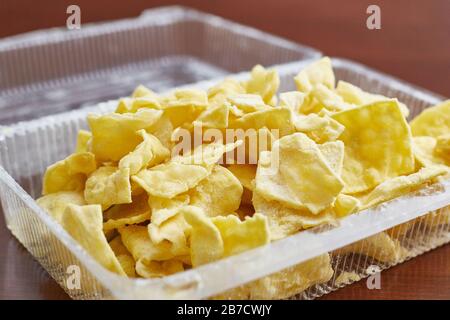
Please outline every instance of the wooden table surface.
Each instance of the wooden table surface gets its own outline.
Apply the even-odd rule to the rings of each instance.
[[[266,1],[262,0],[184,0],[183,4],[237,21],[319,49],[327,55],[343,57],[358,61],[445,96],[450,97],[450,18],[450,0],[397,0],[393,1],[359,0],[315,0],[311,1],[291,0]],[[43,0],[38,2],[30,0],[1,0],[0,5],[0,38],[37,29],[65,25],[67,6],[74,3],[80,5],[82,23],[136,16],[144,9],[156,6],[174,4],[178,1],[129,0],[125,2],[102,0],[91,1]],[[447,245],[382,273],[382,290],[368,290],[362,281],[328,295],[323,299],[450,299],[450,245]],[[69,299],[63,291],[12,236],[6,228],[1,213],[0,222],[0,299]],[[381,7],[381,30],[367,30],[366,25],[366,9],[372,3]]]

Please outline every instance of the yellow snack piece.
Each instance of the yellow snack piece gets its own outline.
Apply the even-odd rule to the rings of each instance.
[[[188,194],[181,194],[171,198],[162,198],[149,195],[149,204],[151,208],[152,212],[151,220],[152,224],[161,225],[165,221],[170,218],[174,216],[178,213],[179,209],[189,204],[190,198]]]
[[[412,133],[415,136],[429,136],[437,138],[437,137],[442,135],[449,134],[450,130],[450,100],[447,100],[435,106],[426,109],[420,114],[412,120],[410,124]]]
[[[141,84],[136,87],[131,96],[133,98],[137,98],[149,96],[150,97],[157,97],[157,94],[143,85]]]
[[[170,155],[170,151],[165,147],[161,143],[156,137],[142,129],[136,133],[141,136],[143,140],[134,150],[120,160],[118,165],[119,169],[124,169],[128,168],[131,176],[137,173],[142,169],[147,167],[151,167],[162,162],[167,159]]]
[[[265,103],[269,104],[272,99],[276,93],[279,87],[280,83],[279,77],[277,71],[273,69],[271,70],[267,70],[260,65],[256,65],[251,72],[251,77],[245,84],[245,88],[247,93],[253,94],[257,94],[261,96]]]
[[[115,255],[108,243],[102,229],[103,223],[103,219],[101,207],[98,205],[89,205],[81,206],[70,204],[67,207],[62,217],[61,223],[65,230],[96,260],[107,269],[120,275],[126,275]]]
[[[129,98],[128,97],[120,99],[117,107],[115,113],[123,114],[124,113],[133,113],[137,112],[140,108],[160,109],[162,108],[160,104],[156,95],[152,96],[148,96]]]
[[[148,204],[148,198],[146,194],[142,194],[132,198],[132,202],[127,204],[119,204],[114,206],[107,210],[104,214],[104,220],[106,221],[103,225],[103,229],[105,232],[114,229],[127,225],[138,224],[150,220],[151,212],[150,208]]]
[[[347,82],[343,81],[339,81],[337,85],[336,90],[337,94],[343,98],[345,102],[359,106],[379,101],[388,100],[389,98],[382,95],[368,93],[357,87]],[[401,111],[406,119],[409,115],[409,110],[405,104],[398,102]]]
[[[291,114],[290,110],[284,107],[278,107],[276,108],[271,108],[266,110],[253,112],[246,114],[241,117],[234,120],[230,121],[229,128],[234,129],[253,129],[257,130],[262,128],[266,128],[270,130],[274,129],[279,130],[279,136],[281,137],[290,134],[294,132],[294,128],[293,124],[291,120]]]
[[[89,131],[83,130],[79,130],[77,137],[77,142],[76,146],[75,153],[89,152],[90,150],[90,146],[92,135]]]
[[[336,199],[334,206],[334,210],[336,214],[337,217],[341,218],[351,214],[354,213],[360,209],[361,205],[360,201],[356,198],[349,195],[341,194],[339,194]]]
[[[59,223],[61,223],[62,217],[66,208],[69,204],[82,205],[86,204],[84,198],[82,191],[61,191],[59,192],[53,193],[43,196],[36,200],[37,204],[48,212],[50,216],[55,219]]]
[[[79,152],[73,154],[62,160],[48,167],[43,178],[43,195],[45,195],[61,191],[78,191],[83,190],[87,175],[96,170],[96,163],[94,154],[87,152]]]
[[[216,165],[208,176],[203,180],[189,192],[190,198],[190,204],[202,208],[206,215],[211,217],[230,214],[239,208],[243,191],[243,187],[237,178],[227,169],[219,165]],[[227,197],[223,197],[225,193]]]
[[[301,115],[294,118],[294,124],[297,131],[302,132],[306,134],[317,143],[323,143],[337,140],[345,129],[345,127],[337,121],[326,115],[321,116],[313,113],[306,115]]]
[[[237,217],[233,215],[223,216],[218,216],[211,219],[214,224],[219,230],[223,241],[224,251],[224,257],[233,255],[270,243],[270,237],[268,223],[266,216],[260,214],[256,214],[251,217],[247,217],[243,222]]]
[[[417,162],[423,167],[430,167],[438,165],[445,165],[446,163],[445,159],[441,158],[439,154],[436,151],[437,143],[437,139],[433,137],[427,136],[420,136],[416,137],[413,137],[413,150],[414,156]]]
[[[132,256],[123,244],[121,240],[121,236],[119,235],[112,239],[109,243],[109,244],[121,266],[124,271],[128,277],[135,277],[137,276],[135,270],[135,262],[133,257]]]
[[[346,110],[355,107],[354,105],[345,102],[343,98],[331,89],[319,82],[310,92],[311,97],[315,99],[320,105],[330,111],[334,112]],[[314,107],[315,110],[318,107]]]
[[[181,261],[173,259],[174,260],[160,261],[149,261],[139,260],[136,264],[136,273],[145,278],[158,278],[170,275],[175,273],[184,271],[183,263]]]
[[[325,57],[311,64],[304,69],[294,78],[298,91],[308,93],[313,90],[313,88],[319,84],[323,84],[325,86],[330,89],[334,89],[335,81],[334,73],[332,69],[331,60],[327,57]]]
[[[129,177],[129,168],[121,169],[111,166],[105,166],[99,168],[90,175],[86,182],[84,193],[87,204],[100,204],[104,210],[112,205],[117,204],[132,203],[131,188]]]
[[[312,214],[306,209],[295,209],[287,207],[283,203],[276,201],[268,201],[257,192],[253,192],[253,205],[256,212],[267,216],[269,225],[271,240],[276,240],[284,238],[301,230],[307,229],[316,226],[329,223],[331,224],[335,222],[336,218],[334,212],[331,210],[325,210],[318,214]]]
[[[188,245],[187,240],[187,235],[190,231],[190,225],[186,221],[182,213],[177,213],[177,214],[167,219],[163,222],[158,225],[152,222],[148,226],[148,231],[150,238],[153,243],[158,244],[162,243],[163,241],[167,241],[171,243],[172,249],[173,252],[177,252],[177,255],[188,255],[189,253]]]
[[[437,137],[436,145],[436,149],[435,150],[436,154],[446,161],[447,164],[450,164],[450,133],[449,133]]]
[[[214,297],[214,299],[234,299],[245,300],[249,299],[256,300],[283,299],[291,297],[302,292],[315,284],[324,283],[330,280],[334,273],[331,264],[331,260],[328,253],[317,257],[262,278],[251,282],[240,287],[234,288]]]
[[[382,202],[384,202],[411,192],[418,188],[425,183],[430,181],[438,176],[446,173],[448,171],[444,168],[438,167],[426,167],[415,173],[405,176],[396,177],[385,181],[376,187],[366,196],[362,200],[363,209],[374,206]]]
[[[252,191],[254,188],[254,184],[253,182],[256,176],[257,167],[256,165],[244,164],[232,164],[227,167],[228,170],[232,172],[235,177],[239,180],[243,187],[247,189]]]
[[[280,106],[282,106],[288,108],[292,113],[295,116],[300,114],[300,109],[304,102],[305,98],[305,94],[301,92],[295,91],[291,91],[289,92],[285,92],[280,94]]]
[[[210,128],[216,128],[220,129],[227,128],[228,126],[229,112],[230,112],[229,107],[225,104],[215,106],[211,107],[202,112],[198,117],[193,123],[194,126],[200,126]]]
[[[136,132],[141,129],[152,128],[162,116],[163,111],[154,109],[143,108],[134,113],[128,113],[120,114],[114,113],[102,115],[88,114],[88,123],[91,129],[92,135],[92,151],[95,155],[98,161],[118,161],[124,156],[135,149],[142,139]]]
[[[208,106],[208,98],[206,92],[200,90],[192,89],[185,89],[181,90],[176,90],[170,98],[163,103],[164,114],[168,116],[172,123],[173,127],[177,127],[181,126],[185,123],[190,123],[196,119]]]
[[[293,209],[307,209],[313,214],[317,214],[331,205],[344,186],[340,178],[331,168],[315,143],[305,135],[301,133],[296,133],[277,140],[274,145],[271,152],[263,152],[260,157],[255,182],[258,193],[268,200],[276,200]],[[276,170],[276,157],[278,154],[278,170]]]
[[[158,165],[149,169],[145,169],[136,174],[131,179],[141,186],[149,195],[165,198],[172,198],[180,194],[185,192],[194,187],[202,180],[207,177],[209,173],[207,169],[199,165],[178,163],[179,162],[169,162],[164,164]]]
[[[344,156],[344,145],[342,141],[333,141],[331,142],[325,142],[327,143],[317,145],[320,151],[328,164],[333,171],[339,176],[341,176],[343,166]]]
[[[338,286],[344,285],[355,282],[360,280],[361,278],[358,273],[352,272],[348,272],[344,271],[337,277],[335,281],[335,285]]]
[[[237,95],[232,95],[227,98],[228,102],[233,106],[234,106],[244,114],[258,111],[262,111],[270,109],[271,107],[266,105],[264,101],[260,95],[254,94],[239,94]]]
[[[401,175],[411,173],[414,169],[414,160],[412,150],[412,139],[410,131],[396,101],[388,100],[375,103],[337,113],[331,116],[345,126],[345,130],[339,138],[345,144],[345,153],[342,177],[345,183],[344,193],[352,194],[369,190],[385,180]]]
[[[230,78],[226,78],[221,82],[214,86],[208,89],[208,99],[211,104],[215,106],[223,104],[226,100],[228,96],[238,94],[245,94],[245,89],[239,82],[235,80]]]
[[[120,233],[123,244],[132,255],[137,264],[140,262],[147,264],[152,261],[163,261],[170,260],[178,256],[186,254],[186,252],[177,252],[175,249],[169,241],[163,241],[157,244],[152,241],[150,237],[146,226],[130,225],[118,229],[119,233]]]

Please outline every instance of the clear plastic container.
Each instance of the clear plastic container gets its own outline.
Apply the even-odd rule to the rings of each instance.
[[[128,279],[109,272],[95,261],[54,221],[32,200],[40,196],[42,176],[47,166],[67,156],[74,146],[78,129],[86,127],[86,114],[90,111],[105,112],[114,108],[116,102],[112,101],[94,106],[18,124],[5,128],[0,138],[0,183],[0,196],[8,228],[71,297],[77,299],[196,299],[216,297],[227,298],[315,298],[371,274],[373,265],[383,270],[450,241],[450,180],[446,180],[416,192],[342,219],[338,225],[317,227],[241,254],[160,279]],[[350,61],[339,59],[332,59],[337,79],[350,82],[368,91],[398,98],[410,107],[412,117],[424,109],[439,102],[442,98]],[[302,61],[278,66],[281,82],[281,91],[290,90],[294,87],[293,76],[309,62]],[[65,272],[70,265],[78,265],[81,270],[81,289],[68,289],[66,283],[69,275]],[[210,80],[193,85],[203,88],[219,80]],[[257,290],[250,291],[245,284],[255,280]],[[236,78],[244,78],[247,74],[238,74]],[[312,267],[304,269],[305,263],[310,263]],[[289,267],[287,273],[276,273]]]
[[[83,24],[81,30],[69,30],[62,28],[38,31],[0,40],[0,125],[7,124],[78,108],[83,105],[105,101],[129,94],[138,82],[159,91],[177,86],[247,70],[257,63],[267,66],[293,61],[319,57],[318,51],[224,19],[183,7],[173,6],[144,11],[139,17],[97,24]]]

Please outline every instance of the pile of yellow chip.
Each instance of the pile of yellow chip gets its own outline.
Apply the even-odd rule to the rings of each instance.
[[[80,130],[75,153],[47,168],[43,182],[43,197],[37,200],[98,262],[111,271],[131,277],[162,277],[245,251],[309,228],[323,224],[410,192],[449,172],[450,158],[450,100],[428,109],[408,124],[408,107],[396,100],[366,92],[341,80],[336,85],[330,59],[324,58],[303,69],[294,79],[298,90],[277,95],[280,80],[276,71],[255,66],[248,81],[239,82],[229,78],[206,91],[190,89],[177,90],[167,95],[159,95],[142,86],[137,87],[131,97],[121,99],[114,113],[88,116],[89,131]],[[289,287],[287,292],[291,293],[315,283],[329,280],[333,274],[328,257],[318,257],[320,272],[310,272],[315,265],[305,264],[253,284],[273,291],[269,296],[247,285],[244,296],[271,297],[287,296],[285,292],[277,295],[273,288]],[[204,135],[200,137],[201,143],[173,156],[177,146],[174,137],[183,130],[193,133],[195,126],[221,133],[228,129],[239,130],[255,129],[265,134],[256,137],[259,146],[263,144],[263,137],[269,137],[269,142],[255,154],[245,143],[245,139],[232,141],[212,140]],[[243,147],[245,163],[224,163],[224,157]],[[287,284],[285,279],[295,279],[294,284]]]

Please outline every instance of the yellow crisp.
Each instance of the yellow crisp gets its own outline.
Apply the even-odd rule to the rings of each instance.
[[[220,259],[224,253],[224,244],[219,230],[212,221],[203,213],[201,209],[193,206],[188,206],[180,210],[184,216],[186,220],[192,227],[190,238],[190,246],[192,265],[194,267]]]
[[[243,191],[243,187],[237,178],[227,169],[219,165],[216,165],[210,174],[189,192],[190,198],[190,204],[198,207],[204,210],[205,214],[211,217],[221,215],[226,215],[233,212],[239,208]]]
[[[109,243],[109,244],[114,253],[122,268],[128,277],[136,277],[135,266],[135,262],[133,257],[132,256],[123,244],[121,240],[121,236],[119,235],[112,239]]]
[[[319,84],[322,84],[330,89],[334,89],[335,81],[334,73],[332,69],[331,60],[327,57],[325,57],[315,62],[306,67],[304,70],[300,71],[298,75],[294,78],[298,91],[308,93],[313,90],[314,87]]]
[[[104,218],[106,222],[103,225],[104,232],[121,227],[126,225],[137,224],[150,220],[151,213],[150,208],[148,204],[148,198],[146,194],[142,194],[138,196],[132,198],[132,203],[124,204],[119,204],[114,206],[107,210],[104,214]]]
[[[90,175],[86,182],[84,193],[87,204],[101,204],[104,209],[116,204],[132,203],[131,192],[131,187],[129,177],[129,169],[120,169],[110,166],[105,166],[98,169]]]
[[[78,191],[83,190],[87,175],[88,175],[96,169],[96,165],[95,156],[89,152],[78,152],[80,153],[75,153],[67,157],[66,159],[59,161],[48,167],[44,175],[43,182],[43,190],[42,192],[44,195],[61,191]]]
[[[255,180],[256,184],[256,189],[262,196],[268,200],[275,200],[282,203],[286,206],[296,209],[307,209],[313,214],[317,214],[332,204],[337,196],[341,191],[343,187],[343,183],[339,177],[331,168],[315,143],[305,135],[301,133],[296,133],[277,140],[274,145],[271,152],[263,152],[261,155]]]
[[[367,208],[403,195],[411,192],[425,183],[430,181],[438,176],[446,173],[446,168],[436,167],[426,167],[415,173],[405,176],[396,177],[385,181],[376,187],[362,200],[363,208]]]
[[[256,65],[251,72],[251,77],[245,84],[246,92],[252,94],[256,94],[260,95],[263,99],[265,103],[269,104],[273,97],[276,93],[280,84],[279,76],[277,71],[273,69],[271,70],[267,70],[260,65]]]
[[[122,114],[114,113],[102,115],[88,114],[88,121],[92,134],[92,151],[96,156],[97,160],[102,161],[117,161],[130,152],[140,143],[142,139],[136,132],[141,129],[149,128],[156,123],[161,118],[162,112],[161,110],[143,108],[134,113],[126,113]]]
[[[43,196],[36,200],[37,204],[44,209],[59,223],[61,223],[62,217],[65,210],[69,204],[82,205],[86,204],[84,198],[82,191],[62,191],[60,192],[53,193]]]
[[[415,136],[431,136],[437,138],[437,137],[445,134],[449,134],[450,130],[450,100],[447,100],[437,105],[426,109],[422,113],[412,120],[410,124],[411,126],[412,134]]]
[[[151,134],[147,134],[145,130],[140,130],[136,133],[141,136],[143,140],[134,150],[120,160],[118,165],[119,169],[123,169],[128,168],[130,171],[130,175],[133,175],[137,173],[142,169],[147,167],[151,167],[162,162],[167,159],[170,155],[170,151],[165,147],[161,143],[156,137]]]
[[[334,141],[332,142],[327,142],[323,144],[319,144],[318,147],[323,156],[330,167],[338,176],[341,176],[343,166],[344,156],[344,144],[340,141]]]
[[[412,140],[410,131],[396,101],[392,100],[387,100],[336,113],[332,117],[346,127],[339,139],[345,144],[345,153],[342,177],[345,182],[344,193],[352,194],[369,190],[385,180],[401,175],[411,173],[414,169],[414,160],[412,150]]]
[[[79,130],[77,137],[77,143],[75,151],[75,153],[88,152],[90,151],[90,146],[92,135],[89,131],[83,130]]]
[[[101,206],[97,205],[91,205],[81,206],[70,204],[67,207],[62,217],[62,225],[67,232],[95,259],[107,269],[121,275],[125,275],[125,273],[106,239],[102,229],[103,221]]]
[[[257,247],[269,243],[270,237],[268,224],[266,216],[260,214],[256,214],[251,217],[247,217],[244,221],[240,221],[240,219],[233,215],[223,216],[218,216],[211,219],[214,225],[218,228],[222,238],[224,247],[224,257],[234,255]]]

